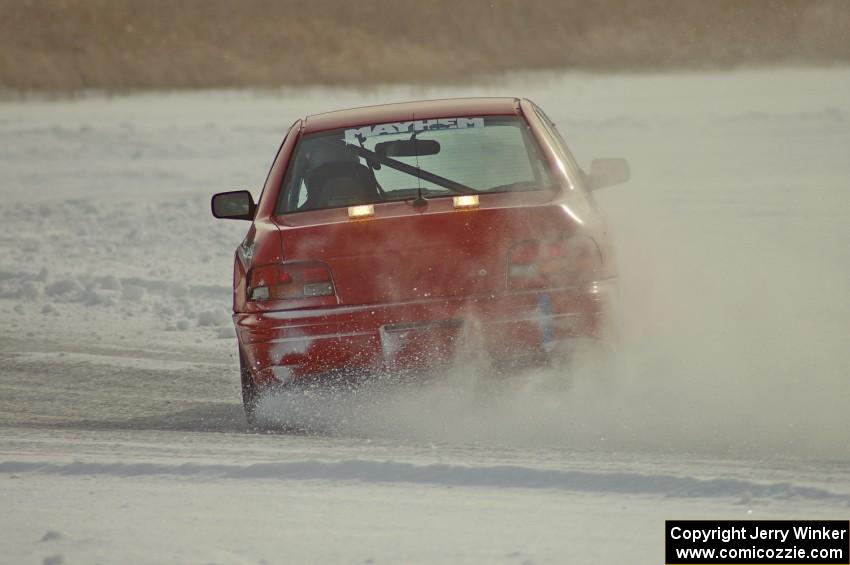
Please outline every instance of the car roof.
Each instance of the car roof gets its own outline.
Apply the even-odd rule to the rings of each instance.
[[[520,98],[506,97],[478,97],[476,98],[461,98],[415,101],[369,106],[308,115],[302,125],[302,133],[308,133],[374,124],[425,119],[491,115],[518,115]]]

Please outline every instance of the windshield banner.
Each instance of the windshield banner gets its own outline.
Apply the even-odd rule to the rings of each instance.
[[[484,127],[484,117],[459,117],[457,118],[445,118],[425,120],[415,120],[403,122],[397,122],[366,126],[360,128],[346,129],[345,134],[346,140],[357,140],[377,136],[391,134],[411,133],[434,130],[480,128]]]

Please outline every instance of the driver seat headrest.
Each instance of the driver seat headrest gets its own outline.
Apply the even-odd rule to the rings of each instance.
[[[311,209],[348,206],[375,203],[380,199],[374,175],[370,169],[358,162],[342,161],[335,161],[326,163],[309,171],[305,177],[307,192],[307,198],[302,209]]]

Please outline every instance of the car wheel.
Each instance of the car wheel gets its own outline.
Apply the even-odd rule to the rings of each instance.
[[[257,406],[260,395],[257,387],[253,380],[250,370],[243,354],[240,349],[239,353],[241,385],[243,406],[247,422],[250,429],[254,430],[259,428],[259,424],[257,414]]]

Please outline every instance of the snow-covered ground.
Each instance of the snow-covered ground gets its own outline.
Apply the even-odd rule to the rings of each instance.
[[[662,562],[664,518],[844,518],[850,510],[850,96],[850,68],[822,70],[768,70],[713,74],[635,75],[535,74],[467,88],[172,93],[0,102],[0,514],[0,563],[178,562],[193,563],[394,562],[517,563]],[[276,407],[312,433],[299,435],[246,433],[239,400],[233,332],[228,318],[231,257],[248,224],[212,220],[207,197],[218,190],[259,187],[287,125],[303,113],[403,99],[483,94],[518,95],[533,98],[556,120],[582,163],[598,156],[628,156],[634,180],[598,193],[618,249],[622,285],[620,348],[606,358],[494,380],[478,367],[456,367],[440,381],[419,387],[281,400]]]

